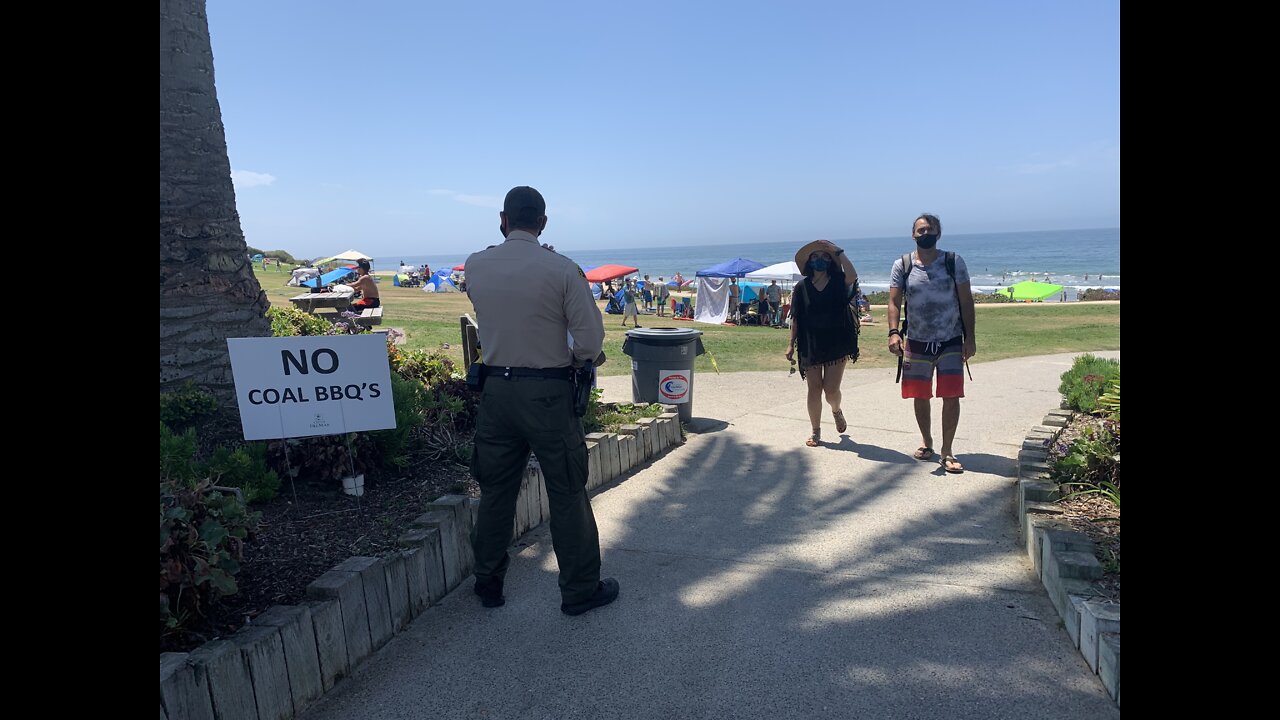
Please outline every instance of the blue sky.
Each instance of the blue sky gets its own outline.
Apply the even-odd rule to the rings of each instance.
[[[834,2],[506,2],[298,2],[294,0],[208,0],[216,79],[244,233],[249,245],[314,257],[354,247],[376,256],[437,254],[484,248],[499,238],[497,210],[509,187],[530,184],[545,194],[550,221],[544,238],[565,250],[898,236],[922,210],[942,215],[949,234],[1120,226],[1119,3],[1114,1]]]

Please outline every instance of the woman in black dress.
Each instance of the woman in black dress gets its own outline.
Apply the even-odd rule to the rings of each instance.
[[[820,442],[822,399],[824,395],[831,409],[838,433],[844,433],[848,426],[841,409],[841,382],[846,364],[858,358],[857,330],[850,307],[850,300],[858,294],[857,273],[844,251],[829,241],[819,240],[806,245],[796,254],[796,262],[805,278],[796,286],[792,296],[791,323],[791,340],[786,356],[790,362],[797,353],[799,357],[799,369],[808,386],[807,406],[813,432],[805,444],[815,448]]]

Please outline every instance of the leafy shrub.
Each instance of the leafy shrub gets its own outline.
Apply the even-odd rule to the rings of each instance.
[[[1107,413],[1109,418],[1118,421],[1120,420],[1120,383],[1119,376],[1110,381],[1105,392],[1099,398],[1098,403],[1101,409]]]
[[[274,499],[280,483],[279,475],[267,464],[267,447],[265,443],[255,442],[236,447],[218,446],[213,448],[207,461],[200,461],[199,443],[195,430],[191,427],[178,434],[160,422],[160,479],[188,484],[207,479],[214,485],[237,488],[242,491],[246,504]]]
[[[180,481],[190,481],[198,477],[199,469],[195,459],[198,449],[198,442],[193,428],[188,428],[180,433],[176,433],[163,422],[159,423],[160,440],[160,464],[159,475],[161,479],[172,479]]]
[[[218,408],[217,402],[213,395],[198,387],[190,380],[180,390],[160,393],[160,421],[172,428],[179,429],[192,427],[212,417]]]
[[[1120,290],[1109,291],[1101,288],[1089,288],[1079,295],[1079,300],[1083,301],[1120,300]]]
[[[331,335],[332,326],[327,320],[293,307],[272,307],[267,310],[266,316],[270,319],[272,327],[272,336],[278,337]]]
[[[372,433],[350,433],[344,434],[278,440],[269,442],[267,455],[270,466],[282,470],[286,468],[285,475],[292,475],[296,480],[324,488],[333,489],[340,487],[340,479],[357,474],[368,473],[381,465],[382,454],[372,437]]]
[[[238,488],[242,490],[246,504],[272,500],[277,494],[280,484],[280,477],[267,465],[267,444],[260,442],[250,442],[244,446],[231,449],[224,447],[216,447],[206,467],[206,473],[216,485]]]
[[[193,483],[162,478],[159,483],[159,603],[161,635],[184,632],[193,623],[203,620],[217,599],[237,592],[236,576],[244,545],[258,526],[260,514],[247,512],[238,497],[213,490],[208,479]]]
[[[1084,486],[1088,491],[1103,494],[1119,507],[1120,469],[1120,426],[1118,422],[1108,420],[1094,421],[1083,429],[1081,435],[1069,446],[1060,443],[1057,449],[1061,456],[1054,464],[1054,473],[1060,484]]]
[[[1093,414],[1098,408],[1098,400],[1110,382],[1119,380],[1120,372],[1120,364],[1117,360],[1102,359],[1087,353],[1076,358],[1072,368],[1062,375],[1059,390],[1071,408],[1081,412]]]
[[[436,405],[429,405],[427,412],[444,409],[451,418],[456,430],[463,431],[474,426],[480,396],[466,384],[465,377],[456,367],[451,359],[440,353],[417,350],[402,350],[389,344],[388,352],[392,370],[405,379],[416,381],[433,393],[431,399]],[[438,417],[425,419],[439,421]]]
[[[436,387],[465,379],[448,356],[438,353],[419,350],[402,350],[393,346],[389,346],[388,352],[391,369],[405,378],[417,381],[427,387]]]
[[[995,292],[993,293],[986,293],[974,292],[973,297],[975,303],[991,304],[1010,303],[1015,301],[1006,293]]]
[[[391,381],[396,428],[381,430],[370,433],[370,437],[377,446],[385,462],[402,467],[408,464],[408,453],[411,447],[414,428],[422,423],[427,401],[425,388],[418,382],[406,379],[394,372],[391,376]]]
[[[600,403],[599,398],[602,392],[599,388],[592,390],[592,398],[586,414],[583,418],[584,430],[588,432],[617,432],[622,425],[633,424],[639,419],[647,417],[655,418],[662,414],[663,408],[661,404]]]

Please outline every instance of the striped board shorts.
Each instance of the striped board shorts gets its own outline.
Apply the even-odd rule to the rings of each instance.
[[[908,339],[904,358],[901,390],[903,398],[930,398],[935,396],[931,391],[935,367],[937,372],[937,398],[964,398],[964,377],[963,336],[958,336],[947,341],[926,343]]]

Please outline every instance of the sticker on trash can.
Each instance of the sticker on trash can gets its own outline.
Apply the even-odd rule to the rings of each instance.
[[[689,402],[690,376],[691,370],[686,369],[682,370],[665,370],[659,372],[659,395],[662,401],[667,403],[680,404]]]

